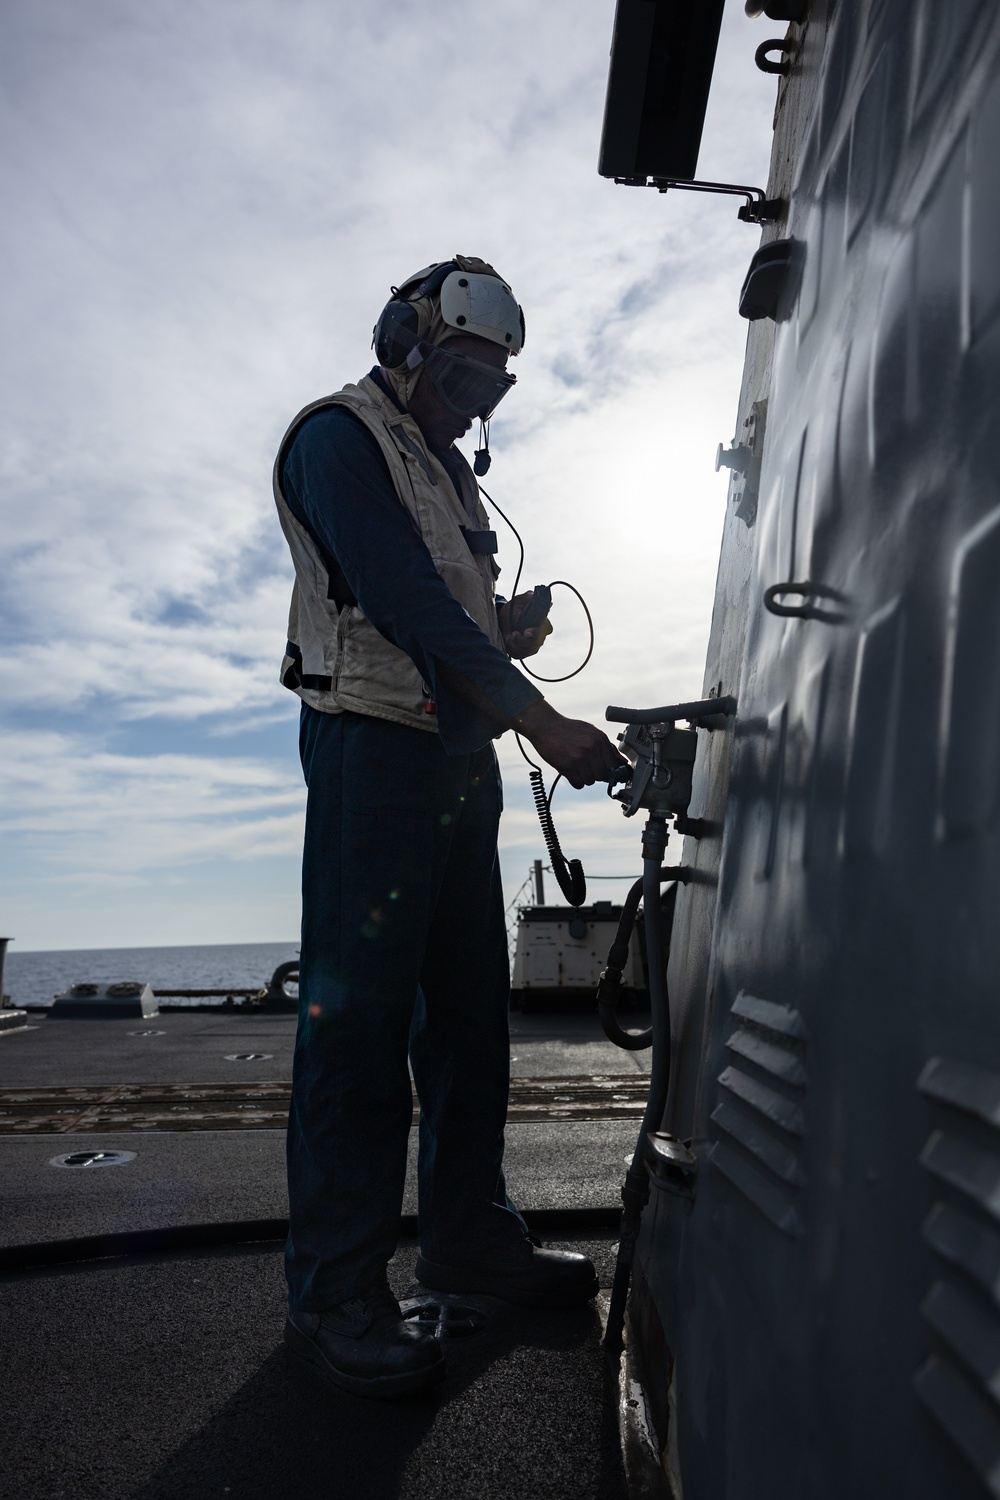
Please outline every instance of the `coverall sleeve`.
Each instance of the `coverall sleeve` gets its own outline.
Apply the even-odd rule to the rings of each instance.
[[[349,411],[332,407],[309,416],[294,439],[282,470],[282,488],[289,507],[329,559],[335,559],[366,617],[381,634],[411,658],[437,703],[439,731],[446,753],[470,753],[509,725],[542,695],[489,640],[447,588],[425,544],[395,492],[387,465],[375,439]]]

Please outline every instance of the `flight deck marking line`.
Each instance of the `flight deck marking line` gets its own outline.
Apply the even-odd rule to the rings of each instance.
[[[284,1129],[290,1100],[290,1084],[280,1082],[247,1084],[227,1082],[214,1084],[149,1084],[109,1086],[42,1087],[0,1090],[0,1135],[98,1133],[130,1131],[179,1131],[205,1129]],[[649,1082],[643,1074],[512,1078],[508,1122],[632,1119],[643,1114]],[[419,1119],[418,1100],[413,1095],[413,1124]]]

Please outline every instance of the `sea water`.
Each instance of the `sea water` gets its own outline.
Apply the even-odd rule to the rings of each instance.
[[[241,989],[263,987],[278,964],[298,957],[297,942],[281,943],[220,944],[184,946],[19,952],[14,946],[8,951],[3,988],[14,1006],[35,1006],[50,1003],[54,995],[77,983],[110,983],[133,980],[149,984],[153,989],[226,988]]]

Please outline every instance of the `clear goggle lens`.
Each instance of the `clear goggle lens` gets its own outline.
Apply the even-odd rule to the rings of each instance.
[[[421,345],[426,373],[442,402],[455,414],[464,418],[477,417],[485,421],[492,415],[502,398],[516,382],[516,376],[462,354],[451,353],[437,347]]]

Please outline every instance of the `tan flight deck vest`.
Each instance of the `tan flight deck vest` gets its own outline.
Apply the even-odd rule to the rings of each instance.
[[[496,617],[494,586],[498,570],[490,553],[473,554],[465,533],[490,527],[473,473],[463,459],[461,500],[446,469],[430,451],[413,417],[401,412],[369,376],[309,405],[295,417],[283,439],[274,468],[273,486],[280,522],[292,555],[295,573],[281,681],[312,707],[331,714],[351,710],[437,733],[436,709],[412,659],[379,633],[356,604],[339,609],[330,594],[328,570],[312,536],[290,511],[281,488],[281,470],[296,430],[311,413],[341,405],[360,419],[379,443],[397,494],[452,594],[495,646],[504,649]]]

